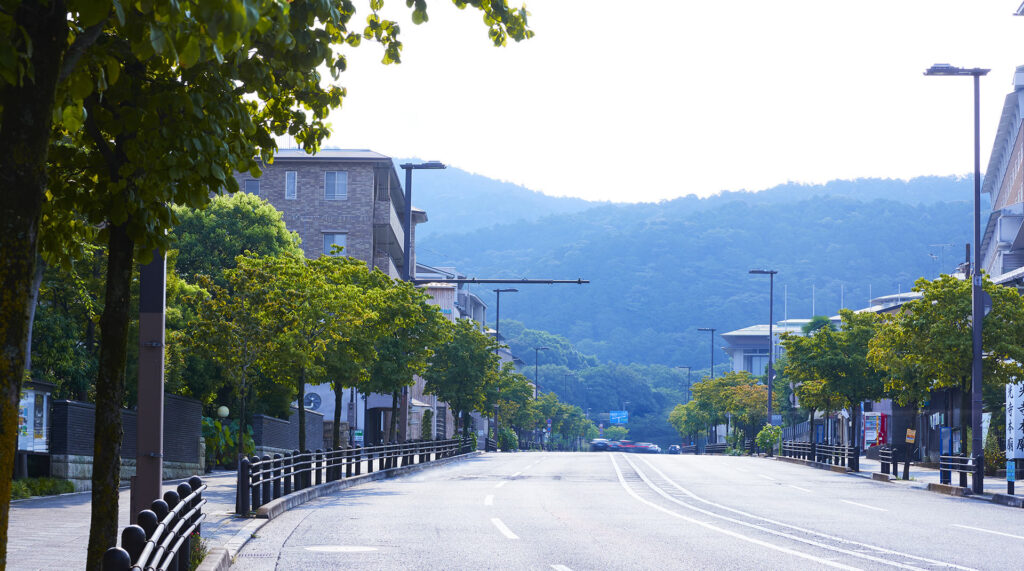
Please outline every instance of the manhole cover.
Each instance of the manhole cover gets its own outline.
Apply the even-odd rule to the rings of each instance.
[[[311,546],[304,548],[309,551],[340,553],[358,553],[375,551],[379,548],[367,546],[326,545],[320,546]]]

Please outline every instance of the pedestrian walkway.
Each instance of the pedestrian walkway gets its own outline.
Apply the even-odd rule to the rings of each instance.
[[[938,469],[911,463],[909,472],[910,480],[892,480],[914,487],[927,488],[929,483],[940,483],[940,474]],[[984,479],[984,493],[986,497],[996,494],[1007,494],[1007,483],[1004,477],[990,476],[986,475]],[[870,478],[872,473],[881,473],[881,465],[880,461],[861,457],[860,462],[860,471],[858,475]],[[951,481],[952,485],[959,485],[960,478],[958,473],[951,473]],[[904,465],[901,461],[898,470],[898,477],[903,479]],[[1024,487],[1018,490],[1019,494],[1024,495]],[[968,475],[968,486],[972,485],[971,479]]]
[[[91,514],[91,492],[76,493],[14,501],[11,504],[7,551],[7,569],[15,571],[83,568],[86,560]],[[202,534],[210,548],[225,544],[251,520],[234,517],[235,471],[220,470],[204,475],[202,480],[208,487],[204,495],[207,501],[204,511],[207,515],[202,527]],[[119,499],[119,531],[129,524],[130,490],[122,488]],[[164,491],[174,489],[182,480],[164,481]]]

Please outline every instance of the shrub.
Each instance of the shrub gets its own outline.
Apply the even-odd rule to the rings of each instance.
[[[497,438],[498,446],[500,449],[508,451],[518,449],[519,444],[517,435],[511,428],[501,427]]]
[[[1006,458],[1004,449],[999,444],[999,440],[993,431],[990,431],[986,440],[984,448],[984,465],[986,474],[994,476],[997,470],[1006,468]]]
[[[75,492],[74,486],[71,482],[67,480],[49,477],[41,477],[39,478],[31,478],[12,481],[12,499],[22,499],[34,496],[45,496]]]
[[[30,497],[32,494],[25,480],[12,480],[11,497],[12,500],[23,499]]]
[[[189,571],[195,571],[202,562],[208,553],[209,549],[206,540],[201,537],[198,532],[194,532],[191,536],[190,547],[191,551],[189,555]]]
[[[425,441],[433,439],[433,424],[434,414],[432,409],[426,409],[422,415],[421,426],[421,439]]]
[[[758,448],[768,451],[769,450],[774,450],[775,447],[781,439],[782,433],[782,427],[766,424],[756,436],[756,441]]]
[[[228,424],[223,423],[218,419],[213,419],[209,417],[202,417],[202,431],[206,446],[206,452],[207,466],[211,468],[217,466],[234,467],[237,456],[236,438],[238,429],[238,421],[232,421]],[[252,426],[246,426],[246,431],[243,435],[245,442],[244,453],[251,456],[255,450],[253,437]]]

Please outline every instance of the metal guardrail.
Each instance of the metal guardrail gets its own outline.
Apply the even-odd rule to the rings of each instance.
[[[372,473],[376,461],[376,470],[382,470],[427,462],[470,452],[472,444],[470,439],[451,439],[438,441],[425,441],[343,449],[335,449],[300,452],[296,451],[283,455],[243,458],[238,471],[236,490],[236,513],[245,515],[274,500],[311,486],[359,475],[365,463],[367,473]]]
[[[698,450],[696,445],[683,445],[680,449],[680,454],[697,454]]]
[[[193,531],[198,535],[201,522],[206,518],[201,509],[208,501],[201,496],[207,487],[198,476],[194,476],[185,483],[179,484],[177,489],[165,492],[163,498],[153,501],[150,509],[139,512],[136,525],[131,525],[123,529],[121,535],[121,547],[111,547],[104,554],[101,565],[104,571],[150,570],[171,571],[186,571],[189,567]]]
[[[968,488],[968,475],[976,475],[977,466],[975,464],[973,458],[962,455],[941,455],[939,461],[940,483],[950,485],[952,472],[957,472],[959,475],[959,487]]]
[[[783,441],[781,447],[783,456],[825,464],[847,467],[854,471],[859,471],[859,448],[854,446],[836,445],[802,441]]]
[[[723,443],[713,443],[711,444],[706,444],[704,447],[704,454],[720,454],[725,452],[727,448],[727,444]]]

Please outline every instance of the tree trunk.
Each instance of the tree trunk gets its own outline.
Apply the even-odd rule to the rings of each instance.
[[[334,408],[332,434],[332,447],[335,449],[341,448],[340,433],[342,398],[342,394],[343,388],[339,386],[332,386],[334,394]],[[349,430],[351,431],[353,427],[350,425]]]
[[[0,94],[0,246],[0,338],[3,345],[0,354],[0,475],[0,559],[0,569],[5,568],[11,480],[9,476],[13,473],[21,384],[25,368],[29,321],[32,279],[37,261],[39,227],[44,194],[48,184],[46,169],[48,144],[52,128],[52,111],[62,55],[67,43],[67,21],[66,4],[63,0],[27,1],[20,2],[13,14],[13,25],[20,29],[32,46],[30,61],[32,73],[26,76],[22,85],[5,85]]]
[[[392,396],[393,397],[391,411],[391,417],[388,425],[387,438],[387,443],[392,443],[396,434],[397,429],[398,415],[399,391],[393,391]]]
[[[299,425],[299,450],[303,452],[307,451],[306,444],[306,424],[304,400],[305,396],[304,388],[305,386],[305,367],[300,368],[297,384],[296,385],[298,397],[297,404],[297,410]]]
[[[96,397],[92,491],[92,511],[87,563],[87,569],[100,570],[103,552],[117,544],[118,508],[118,490],[120,478],[120,452],[123,434],[120,410],[125,396],[125,374],[134,247],[125,225],[110,226],[108,245],[108,263],[105,304],[100,323],[100,354],[96,388]]]

